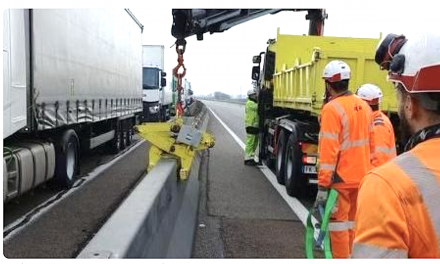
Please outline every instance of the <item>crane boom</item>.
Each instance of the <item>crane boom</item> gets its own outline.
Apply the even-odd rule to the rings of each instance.
[[[232,27],[268,14],[275,14],[282,11],[307,11],[306,19],[310,20],[309,25],[309,35],[322,35],[324,22],[327,17],[324,9],[173,9],[172,12],[173,18],[172,35],[177,39],[184,39],[189,36],[196,35],[198,40],[203,40],[203,34],[208,32],[212,34],[218,32],[222,32]]]
[[[185,51],[186,43],[185,38],[196,34],[198,40],[203,40],[203,34],[209,32],[212,34],[218,32],[222,32],[232,27],[268,14],[275,14],[282,11],[307,11],[306,19],[309,20],[309,35],[323,35],[323,30],[324,20],[328,17],[324,9],[172,9],[173,21],[171,33],[176,39],[176,51],[178,55],[178,64],[173,70],[173,74],[178,82],[176,87],[178,98],[176,104],[176,116],[180,118],[183,114],[183,110],[181,100],[181,94],[183,89],[182,84],[182,80],[186,73],[186,69],[184,63],[183,55]]]

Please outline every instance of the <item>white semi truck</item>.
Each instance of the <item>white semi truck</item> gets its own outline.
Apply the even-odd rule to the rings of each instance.
[[[143,69],[142,67],[143,75],[143,114],[142,121],[151,122],[168,120],[170,116],[170,111],[173,101],[171,87],[167,87],[165,78],[166,74],[164,70],[164,45],[143,45]]]
[[[182,99],[184,106],[184,108],[186,108],[194,102],[192,86],[191,87],[191,82],[190,82],[186,79],[184,79],[184,87]]]
[[[131,143],[133,127],[142,111],[142,26],[129,10],[75,9],[24,9],[11,9],[4,11],[3,46],[3,132],[4,146],[3,175],[4,181],[3,198],[6,202],[32,189],[38,185],[52,179],[67,188],[71,187],[80,171],[79,160],[83,150],[92,149],[105,144],[114,152],[118,152]]]

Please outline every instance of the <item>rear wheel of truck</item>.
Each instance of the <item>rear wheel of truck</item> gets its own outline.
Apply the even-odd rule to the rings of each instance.
[[[121,136],[121,150],[125,149],[129,144],[128,143],[128,120],[123,120],[120,122],[121,126],[120,132]]]
[[[56,144],[56,155],[55,178],[56,182],[61,186],[65,188],[71,188],[79,172],[79,166],[80,148],[78,136],[74,130],[70,129],[70,130],[65,131]]]
[[[127,135],[127,146],[130,146],[132,144],[133,140],[133,132],[134,134],[133,127],[133,123],[132,119],[127,119],[126,131]]]
[[[296,198],[302,197],[306,187],[306,178],[302,175],[301,170],[301,152],[300,148],[298,144],[298,140],[296,131],[292,132],[287,141],[285,165],[285,185],[287,193],[291,196]]]
[[[117,120],[113,127],[114,131],[114,136],[112,140],[110,142],[110,150],[113,154],[117,154],[118,153],[123,149],[122,146],[122,122],[118,120]]]
[[[275,167],[277,180],[279,184],[284,184],[285,177],[284,176],[285,168],[284,170],[285,164],[285,159],[286,141],[288,134],[284,129],[282,129],[279,135],[277,146],[278,148],[276,162]]]

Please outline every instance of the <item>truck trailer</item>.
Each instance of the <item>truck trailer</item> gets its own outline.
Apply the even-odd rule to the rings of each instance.
[[[319,119],[325,96],[325,85],[322,75],[323,70],[327,63],[333,60],[341,60],[347,63],[351,69],[350,90],[354,93],[362,84],[369,83],[379,86],[384,91],[380,109],[389,116],[396,131],[398,124],[397,107],[393,85],[386,81],[386,72],[380,70],[374,60],[374,52],[381,38],[374,39],[318,36],[304,36],[282,35],[278,28],[277,39],[269,39],[267,50],[253,57],[252,79],[257,81],[258,93],[258,111],[260,119],[260,142],[259,155],[261,160],[274,169],[278,182],[285,185],[288,194],[295,197],[310,195],[316,189],[317,177],[317,168],[319,161],[318,149]]]
[[[75,9],[12,9],[4,11],[3,59],[3,131],[4,147],[3,176],[4,180],[3,197],[5,203],[47,181],[52,180],[67,188],[71,187],[80,172],[79,160],[82,152],[106,144],[115,154],[132,142],[133,127],[142,111],[142,33],[143,27],[129,10]]]

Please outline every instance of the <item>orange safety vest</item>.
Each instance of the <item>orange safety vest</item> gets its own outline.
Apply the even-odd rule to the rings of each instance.
[[[372,116],[372,112],[370,106],[361,99],[349,92],[347,94],[339,96],[335,98],[323,107],[321,115],[321,123],[318,146],[319,152],[318,185],[326,187],[341,188],[358,188],[360,181],[371,168],[371,161],[374,151],[374,140]]]
[[[440,138],[432,138],[417,145],[411,150],[401,155],[389,162],[369,172],[362,182],[358,196],[358,204],[355,222],[355,236],[352,257],[359,258],[440,258],[440,163],[439,154]]]
[[[396,157],[396,152],[394,130],[392,124],[387,116],[379,110],[373,112],[373,120],[375,140],[375,151],[373,155],[372,163],[373,167],[379,166]]]

